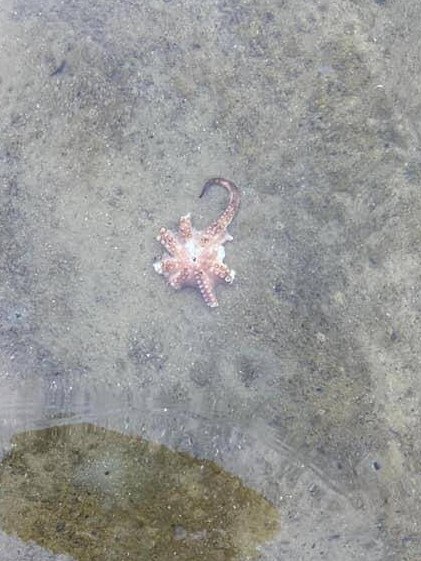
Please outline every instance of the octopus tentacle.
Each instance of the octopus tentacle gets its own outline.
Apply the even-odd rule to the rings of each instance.
[[[208,276],[202,270],[197,270],[194,275],[197,285],[199,289],[206,304],[210,307],[217,307],[219,304],[213,289],[213,285],[210,280]]]
[[[235,277],[235,272],[234,270],[229,268],[225,263],[216,263],[211,267],[212,272],[216,274],[219,278],[230,284],[231,283],[232,283]]]
[[[157,237],[157,241],[158,241],[164,246],[168,253],[172,256],[176,253],[177,249],[177,241],[173,233],[169,230],[163,227],[162,227]]]
[[[192,226],[190,213],[186,215],[181,217],[179,223],[179,231],[183,238],[188,239],[192,237]]]
[[[237,186],[233,182],[223,178],[211,178],[204,185],[200,197],[206,194],[206,193],[212,185],[218,185],[223,187],[229,192],[229,201],[227,207],[222,213],[205,231],[206,235],[214,236],[225,230],[232,221],[238,211],[240,203],[240,192]]]
[[[171,286],[176,289],[180,289],[183,285],[185,283],[186,279],[188,276],[188,271],[186,270],[181,270],[169,278],[168,281]]]

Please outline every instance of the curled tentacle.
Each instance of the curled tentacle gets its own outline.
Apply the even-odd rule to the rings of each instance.
[[[229,192],[229,201],[227,207],[223,212],[206,230],[206,234],[212,236],[217,234],[226,229],[237,213],[240,203],[240,192],[237,186],[232,182],[223,178],[211,178],[204,185],[200,197],[202,197],[214,183],[223,187]]]

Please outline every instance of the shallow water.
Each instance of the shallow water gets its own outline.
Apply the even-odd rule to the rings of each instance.
[[[299,1],[169,1],[3,0],[0,9],[0,441],[3,463],[30,430],[63,430],[88,423],[122,439],[139,437],[178,454],[210,463],[274,507],[281,521],[279,529],[245,552],[248,540],[239,528],[234,555],[241,560],[257,552],[261,559],[410,561],[421,557],[420,520],[420,388],[419,255],[421,203],[419,184],[421,178],[419,97],[421,9],[418,2]],[[191,212],[193,226],[202,231],[226,208],[227,194],[215,188],[199,199],[204,182],[215,175],[235,181],[241,192],[241,209],[228,229],[234,239],[225,245],[227,264],[237,272],[234,282],[216,287],[219,308],[207,308],[196,289],[173,290],[152,267],[164,252],[156,237],[163,226],[175,230],[180,217]],[[54,547],[54,528],[48,541],[32,543],[3,509],[0,542],[1,561],[56,560],[80,557],[68,539],[66,551]],[[93,534],[87,533],[87,548],[95,547]],[[62,477],[69,480],[75,475],[70,468]]]
[[[185,453],[174,452],[163,446],[87,424],[74,424],[24,432],[14,437],[11,450],[0,466],[0,518],[2,526],[8,534],[16,534],[26,542],[33,541],[56,553],[68,553],[82,561],[129,558],[138,560],[171,559],[193,560],[202,557],[211,560],[232,560],[242,556],[255,557],[257,544],[274,536],[279,531],[278,511],[257,493],[243,486],[239,478],[231,476],[212,462],[196,459]]]

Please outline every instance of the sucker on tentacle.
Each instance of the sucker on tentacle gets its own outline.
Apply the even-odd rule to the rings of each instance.
[[[165,228],[161,228],[160,233],[157,239],[165,248],[169,254],[163,256],[161,260],[154,263],[154,267],[157,272],[164,275],[171,286],[177,289],[183,286],[193,286],[199,289],[207,305],[215,308],[218,304],[214,290],[215,285],[221,282],[231,283],[235,276],[235,270],[230,270],[223,260],[226,253],[222,244],[233,239],[226,230],[238,211],[240,203],[240,191],[233,182],[223,178],[212,178],[204,184],[200,196],[204,196],[212,185],[218,185],[223,187],[229,192],[229,201],[226,208],[215,221],[202,232],[195,230],[192,226],[190,214],[180,218],[179,225],[179,230],[176,234]]]

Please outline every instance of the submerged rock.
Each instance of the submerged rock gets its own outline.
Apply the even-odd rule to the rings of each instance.
[[[77,424],[23,432],[14,437],[11,450],[0,463],[0,525],[5,532],[19,536],[24,541],[33,541],[55,553],[67,553],[79,561],[120,561],[127,558],[136,561],[164,561],[176,559],[186,561],[227,561],[246,556],[252,559],[256,554],[256,545],[274,536],[279,526],[278,512],[272,504],[255,491],[244,486],[239,478],[226,472],[212,461],[199,460],[185,453],[175,452],[164,446],[88,424]]]

